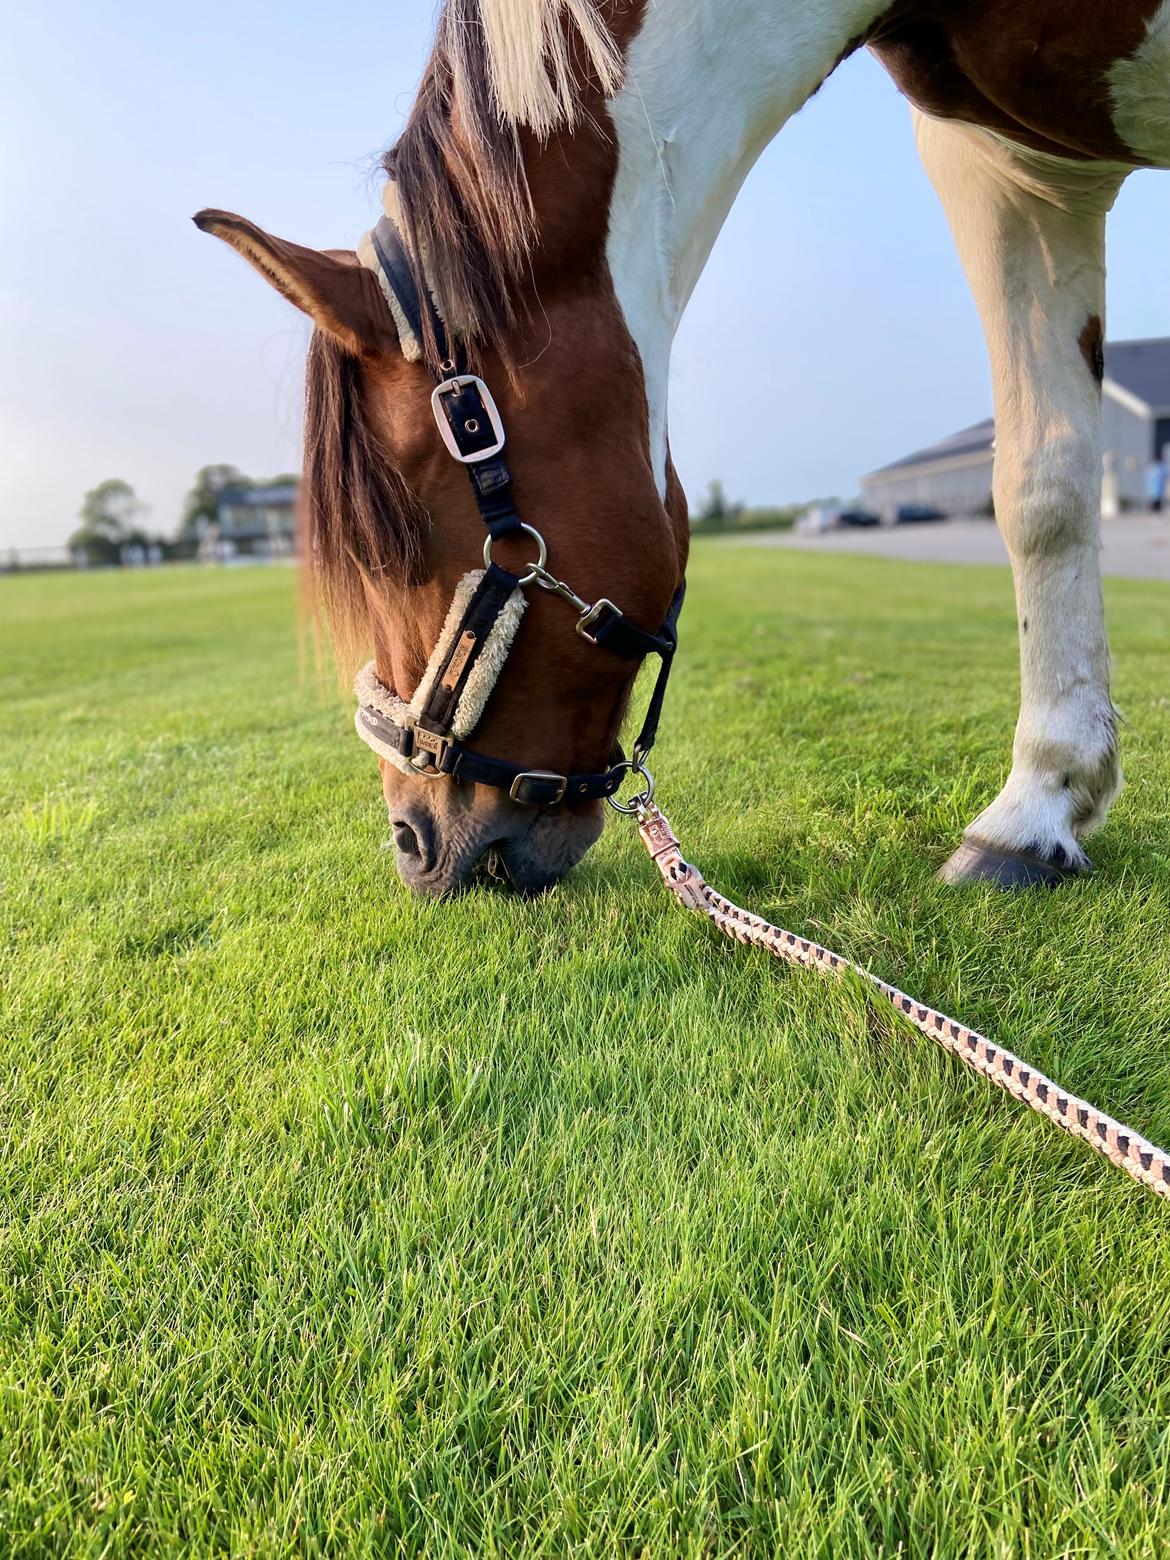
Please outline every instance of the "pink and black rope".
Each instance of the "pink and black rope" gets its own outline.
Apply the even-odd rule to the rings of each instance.
[[[1008,1093],[1074,1136],[1081,1138],[1111,1162],[1162,1197],[1170,1198],[1170,1156],[1156,1145],[1092,1105],[1072,1095],[1029,1064],[976,1031],[923,1004],[843,956],[748,913],[711,889],[696,869],[684,861],[667,819],[652,806],[639,819],[640,834],[668,886],[684,906],[704,913],[722,933],[742,943],[766,949],[773,956],[793,964],[839,973],[848,969],[861,977],[917,1028]]]

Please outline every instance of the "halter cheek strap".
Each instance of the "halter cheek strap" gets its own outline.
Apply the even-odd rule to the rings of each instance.
[[[431,399],[436,422],[448,452],[465,467],[486,532],[483,569],[466,575],[457,590],[429,664],[409,705],[379,680],[373,661],[361,670],[355,684],[357,733],[374,751],[406,773],[433,777],[442,774],[506,790],[514,801],[536,807],[613,797],[630,769],[639,769],[655,741],[677,640],[677,624],[685,593],[685,581],[677,590],[659,633],[651,633],[632,622],[607,598],[591,604],[546,570],[547,548],[538,531],[522,522],[512,499],[512,475],[502,456],[506,433],[487,384],[469,373],[458,342],[453,344],[425,286],[418,285],[395,225],[385,216],[363,241],[358,254],[376,273],[396,320],[408,356],[425,358],[437,382]],[[463,744],[481,717],[505,663],[526,604],[524,589],[534,584],[567,601],[578,613],[577,632],[590,643],[631,662],[656,654],[662,663],[631,761],[618,748],[610,766],[600,772],[570,775],[530,769],[474,752]],[[520,577],[491,562],[492,543],[500,536],[527,533],[538,546],[538,560]],[[427,350],[432,340],[440,356],[436,364]]]

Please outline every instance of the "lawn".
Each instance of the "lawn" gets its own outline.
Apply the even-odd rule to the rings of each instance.
[[[1170,1208],[867,1002],[861,988],[782,968],[678,912],[623,821],[561,888],[535,904],[479,889],[454,904],[413,903],[396,881],[373,758],[353,737],[348,706],[301,673],[290,571],[173,572],[0,580],[0,1548],[5,1556],[564,1555],[1167,1555],[1170,1543]],[[993,1036],[1158,1142],[1170,1140],[1170,588],[1115,580],[1107,588],[1129,787],[1093,849],[1098,875],[1050,896],[944,890],[932,874],[1004,777],[1016,707],[1014,618],[1008,574],[768,552],[715,542],[697,546],[680,663],[655,764],[662,803],[709,880],[742,903],[836,948]]]

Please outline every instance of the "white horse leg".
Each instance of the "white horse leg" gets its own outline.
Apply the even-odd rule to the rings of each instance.
[[[1054,882],[1090,866],[1079,840],[1102,821],[1121,784],[1100,581],[1101,413],[1105,217],[1128,170],[1062,161],[1017,150],[983,131],[915,115],[920,151],[949,218],[985,327],[994,379],[996,428],[994,492],[997,519],[1013,566],[1021,645],[1021,707],[1010,777],[995,801],[974,820],[942,874],[948,879],[990,878],[1006,886]]]

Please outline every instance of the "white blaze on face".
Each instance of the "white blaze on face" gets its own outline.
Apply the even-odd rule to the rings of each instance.
[[[1165,0],[1150,22],[1145,41],[1134,55],[1115,64],[1110,73],[1110,85],[1114,103],[1113,122],[1119,136],[1140,159],[1157,165],[1170,166],[1170,0]]]
[[[665,491],[667,392],[671,345],[681,316],[739,188],[758,155],[791,115],[806,101],[846,48],[886,7],[871,0],[830,0],[811,7],[806,0],[647,0],[643,27],[628,49],[623,89],[609,102],[620,154],[610,213],[608,260],[616,293],[643,364],[649,412],[651,455],[660,491]]]

